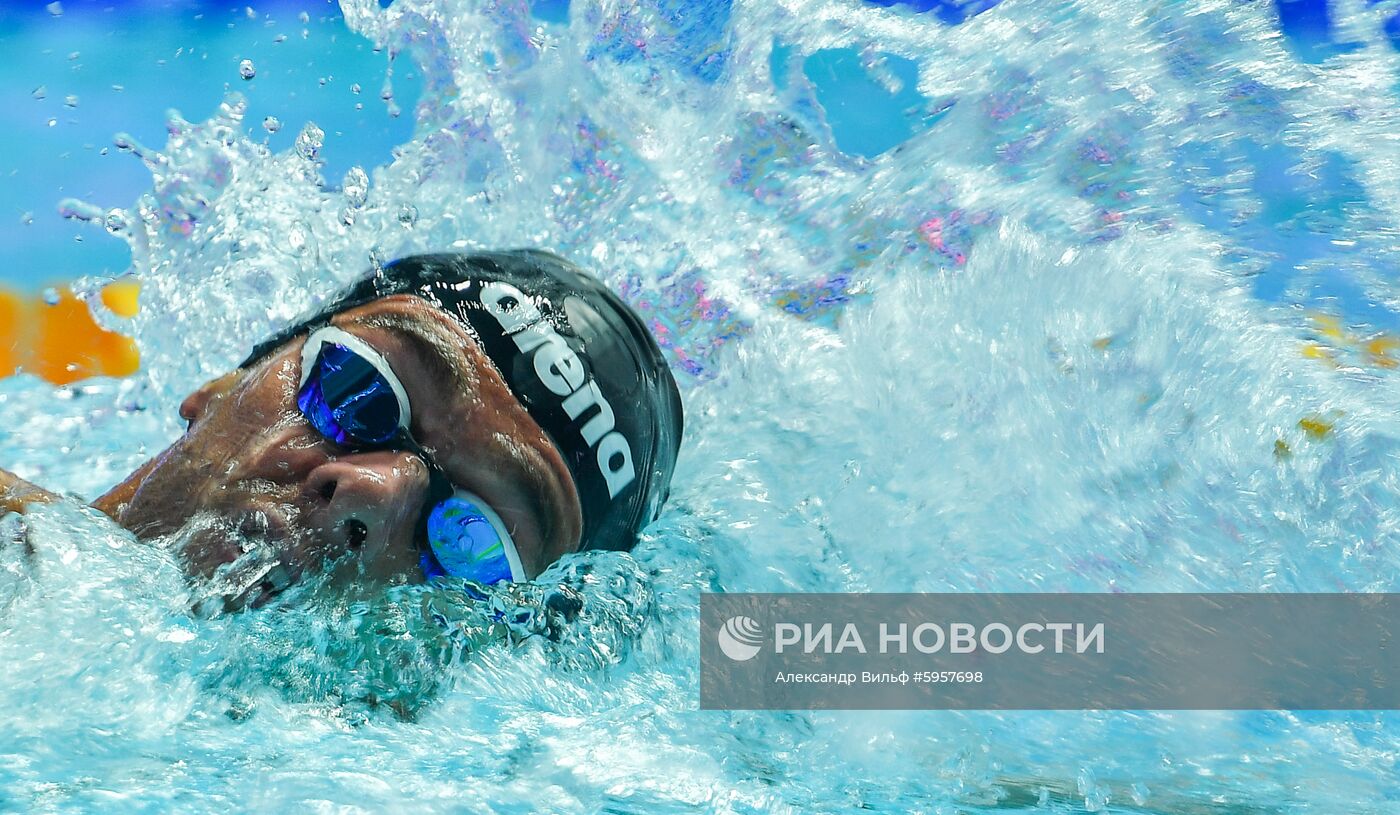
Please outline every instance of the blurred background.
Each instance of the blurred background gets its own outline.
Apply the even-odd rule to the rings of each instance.
[[[326,178],[340,178],[351,165],[373,166],[390,160],[392,147],[409,139],[418,84],[408,60],[393,64],[392,98],[384,98],[390,58],[345,28],[338,5],[328,0],[238,2],[81,0],[38,1],[0,6],[0,113],[5,123],[0,142],[0,377],[24,370],[60,384],[95,375],[121,376],[136,370],[140,358],[129,340],[95,326],[85,304],[69,295],[70,286],[105,286],[102,301],[120,316],[139,308],[138,286],[121,278],[130,260],[125,243],[62,215],[60,201],[71,198],[106,208],[128,207],[150,187],[151,177],[131,145],[161,149],[169,109],[194,122],[208,117],[230,90],[249,98],[248,131],[275,150],[287,150],[304,122],[315,121],[337,145],[326,153]],[[875,78],[860,53],[832,48],[802,63],[841,150],[870,159],[890,150],[938,115],[918,93],[914,63],[890,56],[881,67],[894,77]],[[1377,364],[1389,363],[1395,319],[1339,278],[1323,276],[1315,294],[1325,307],[1319,330],[1329,341],[1361,340]],[[1327,0],[1274,0],[1282,32],[1298,59],[1314,63],[1353,47],[1336,25]],[[1280,258],[1275,273],[1259,277],[1256,289],[1264,299],[1283,295],[1294,263],[1330,252],[1326,235],[1273,228],[1265,219],[1241,229],[1256,229],[1252,242]],[[1289,218],[1290,194],[1306,207],[1285,148],[1264,145],[1252,159],[1259,182],[1279,205],[1278,219]],[[953,26],[994,6],[997,0],[914,0],[901,4]],[[543,24],[566,25],[569,0],[535,0],[531,11]],[[1385,29],[1400,48],[1400,3]],[[897,0],[866,0],[873,5],[894,5]],[[773,60],[785,59],[779,42]]]
[[[61,384],[92,375],[124,375],[137,369],[136,349],[124,338],[96,328],[85,305],[67,294],[75,280],[90,285],[113,279],[102,299],[118,315],[132,314],[140,297],[134,282],[119,281],[131,260],[125,243],[61,214],[60,202],[70,197],[106,208],[129,207],[151,186],[151,175],[127,145],[164,146],[166,113],[172,109],[194,122],[209,117],[228,91],[241,91],[249,100],[248,130],[275,150],[287,149],[305,121],[315,121],[338,145],[326,155],[328,177],[339,178],[354,163],[369,166],[389,161],[391,147],[407,140],[412,131],[411,114],[418,84],[406,59],[393,77],[394,100],[381,99],[389,57],[344,28],[337,3],[320,0],[239,3],[174,0],[139,2],[112,0],[65,0],[0,6],[0,113],[5,123],[0,144],[0,376],[21,369]]]

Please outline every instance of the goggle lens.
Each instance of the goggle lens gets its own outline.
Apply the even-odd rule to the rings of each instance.
[[[458,576],[467,576],[486,585],[514,578],[508,539],[493,513],[459,493],[435,505],[430,512],[427,522],[427,538],[435,559],[446,574]]]
[[[392,441],[399,433],[400,405],[391,385],[373,365],[345,346],[334,343],[322,344],[313,370],[302,386],[298,396],[298,406],[311,424],[324,436],[342,445],[381,445]]]

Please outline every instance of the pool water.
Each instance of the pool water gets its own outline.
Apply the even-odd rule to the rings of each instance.
[[[214,115],[171,116],[164,140],[127,145],[151,179],[140,199],[67,202],[94,240],[124,240],[143,293],[138,316],[97,315],[135,338],[143,357],[137,376],[54,388],[27,376],[0,381],[0,459],[22,475],[90,498],[177,436],[180,397],[373,264],[415,251],[529,245],[550,247],[596,270],[648,319],[681,377],[689,425],[671,504],[634,553],[571,556],[531,585],[473,597],[456,585],[398,589],[351,605],[309,588],[257,613],[192,616],[201,589],[185,586],[172,559],[76,506],[50,506],[26,520],[35,553],[0,548],[0,805],[17,810],[242,810],[548,812],[1392,812],[1400,808],[1400,720],[1388,712],[723,712],[698,710],[698,596],[705,591],[1389,591],[1397,584],[1400,475],[1395,367],[1396,70],[1391,3],[1336,5],[1325,22],[1341,46],[1300,51],[1272,3],[983,3],[961,15],[847,2],[574,2],[540,16],[523,3],[345,0],[343,25],[422,79],[407,135],[382,162],[336,166],[337,136],[306,120],[282,149],[248,133],[262,118],[253,95],[211,100]],[[879,133],[857,127],[863,109],[883,118]]]

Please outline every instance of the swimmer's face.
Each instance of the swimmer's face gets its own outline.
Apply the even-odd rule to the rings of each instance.
[[[193,576],[208,577],[252,549],[258,552],[257,575],[235,603],[258,603],[335,559],[372,581],[394,583],[422,580],[416,531],[428,496],[429,469],[415,454],[395,450],[353,451],[325,439],[304,419],[296,405],[304,336],[293,339],[258,363],[215,380],[188,397],[180,409],[190,428],[179,440],[94,504],[140,537],[174,540]],[[560,556],[578,549],[582,527],[580,498],[556,448],[515,397],[471,336],[444,314],[417,297],[398,294],[340,313],[331,324],[363,339],[386,358],[403,384],[412,407],[412,435],[455,485],[481,496],[505,520],[526,571],[532,578]]]

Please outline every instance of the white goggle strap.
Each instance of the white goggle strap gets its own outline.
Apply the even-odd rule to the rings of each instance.
[[[463,489],[457,488],[453,495],[474,505],[486,519],[498,536],[502,544],[510,569],[512,582],[525,582],[527,578],[516,547],[510,534],[503,520],[485,501],[475,494]]]

